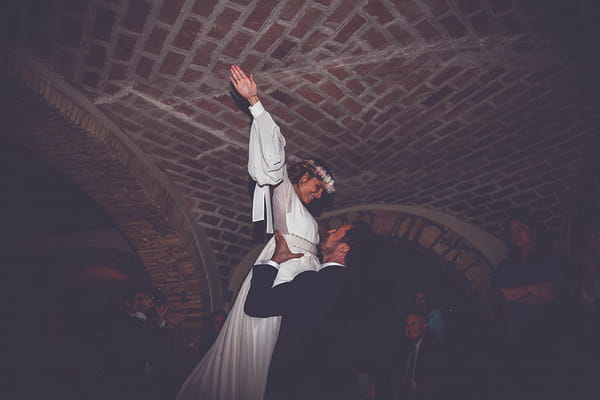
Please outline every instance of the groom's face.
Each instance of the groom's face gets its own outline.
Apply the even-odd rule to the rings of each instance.
[[[347,231],[353,228],[353,224],[347,224],[335,229],[327,230],[327,236],[320,242],[319,247],[323,256],[334,253],[337,247],[343,243],[342,241],[345,236]]]

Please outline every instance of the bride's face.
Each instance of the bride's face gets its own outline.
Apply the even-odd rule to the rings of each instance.
[[[312,177],[307,173],[300,178],[300,179],[294,186],[295,191],[300,200],[305,204],[309,204],[311,202],[315,199],[321,198],[324,188],[324,184],[322,180],[316,177]]]

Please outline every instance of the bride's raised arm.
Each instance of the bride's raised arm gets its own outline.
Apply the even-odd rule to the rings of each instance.
[[[230,80],[240,95],[247,99],[251,106],[250,110],[254,118],[251,129],[249,143],[249,154],[248,171],[250,175],[257,183],[254,194],[253,209],[253,223],[265,219],[264,212],[266,208],[267,233],[273,233],[273,227],[269,189],[269,185],[277,185],[283,180],[286,174],[285,153],[285,140],[278,126],[272,118],[270,114],[266,112],[258,97],[258,90],[252,74],[248,77],[240,67],[232,65]]]

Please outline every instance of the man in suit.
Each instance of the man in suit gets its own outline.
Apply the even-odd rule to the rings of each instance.
[[[172,354],[173,346],[172,334],[166,322],[166,317],[169,307],[168,303],[156,303],[150,288],[138,286],[129,289],[123,303],[125,313],[114,320],[107,332],[106,357],[106,365],[104,373],[108,383],[109,397],[116,399],[142,399],[146,400],[166,398],[170,394],[168,365]]]
[[[404,335],[406,340],[401,343],[395,351],[390,352],[391,357],[379,372],[378,380],[376,384],[377,400],[430,400],[448,398],[448,359],[445,351],[434,335],[428,328],[425,319],[420,313],[410,312],[405,317]]]
[[[351,400],[358,396],[354,372],[350,364],[347,343],[344,339],[348,323],[353,315],[353,303],[356,284],[356,274],[372,236],[370,228],[364,221],[331,229],[319,245],[323,263],[319,271],[307,271],[298,275],[291,281],[272,287],[279,264],[289,259],[302,256],[290,252],[282,235],[276,231],[276,249],[272,259],[254,266],[251,285],[245,304],[245,312],[252,317],[282,316],[280,330],[270,365],[265,396],[266,400],[284,400],[303,399]]]

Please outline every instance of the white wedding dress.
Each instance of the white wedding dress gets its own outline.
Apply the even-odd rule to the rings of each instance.
[[[244,305],[251,281],[251,271],[244,282],[218,338],[205,356],[191,373],[179,391],[177,400],[263,400],[269,364],[279,331],[280,317],[260,318],[250,317],[244,313]],[[276,123],[260,102],[250,107],[254,118],[252,123],[249,147],[249,173],[257,183],[254,197],[253,220],[259,220],[267,204],[267,229],[271,228],[269,185],[274,187],[272,203],[274,227],[284,234],[292,252],[303,252],[304,256],[281,264],[274,285],[292,280],[298,273],[308,270],[318,270],[321,264],[316,254],[319,240],[318,224],[297,196],[287,174],[285,162],[285,141]],[[275,247],[274,238],[270,238],[256,261],[270,260]]]

